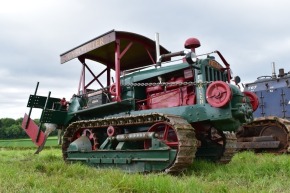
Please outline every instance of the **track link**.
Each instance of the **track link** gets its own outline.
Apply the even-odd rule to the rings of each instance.
[[[67,149],[72,141],[72,138],[74,134],[78,129],[83,128],[93,129],[100,128],[105,128],[111,125],[114,126],[139,125],[152,125],[159,122],[166,122],[170,124],[175,131],[179,142],[176,157],[173,163],[169,165],[169,167],[163,169],[167,173],[176,174],[181,172],[187,169],[193,162],[197,148],[197,141],[195,137],[194,129],[187,121],[180,117],[172,115],[165,114],[151,113],[153,114],[142,115],[128,116],[99,119],[92,120],[78,121],[71,123],[66,129],[64,133],[62,149],[64,161],[68,157],[67,153]]]
[[[209,144],[201,142],[201,144],[197,151],[196,158],[199,159],[209,160],[218,163],[224,164],[229,163],[234,155],[238,152],[237,149],[237,140],[236,136],[234,132],[225,131],[221,133],[218,133],[221,135],[223,144],[219,144],[219,147],[215,146],[214,147],[211,143],[215,144],[216,143],[215,139],[210,143],[209,141]],[[215,153],[211,150],[216,149]]]
[[[216,162],[220,163],[224,163],[225,164],[230,162],[232,158],[237,152],[237,139],[235,133],[231,132],[224,132],[225,137],[226,141],[224,152],[220,159]]]

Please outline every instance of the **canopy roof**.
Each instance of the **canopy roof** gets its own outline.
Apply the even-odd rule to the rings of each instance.
[[[66,62],[75,58],[84,59],[89,59],[103,64],[115,70],[116,43],[120,42],[120,70],[126,70],[134,68],[146,66],[151,64],[156,63],[156,48],[155,41],[141,35],[129,32],[111,30],[110,31],[87,42],[60,55],[61,60],[61,64]],[[160,47],[160,55],[170,53],[168,50],[161,46]]]

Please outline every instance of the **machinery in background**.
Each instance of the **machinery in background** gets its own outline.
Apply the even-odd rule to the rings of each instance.
[[[254,113],[255,120],[248,124],[243,125],[237,132],[238,143],[237,144],[239,149],[244,150],[254,150],[258,152],[289,153],[290,149],[289,145],[290,139],[289,137],[290,127],[290,72],[286,73],[285,74],[284,69],[279,69],[279,73],[277,77],[275,70],[275,64],[273,64],[272,76],[259,76],[255,82],[246,84],[244,89],[246,93],[254,93],[257,95],[251,95],[252,101],[259,101],[252,107],[257,110]]]

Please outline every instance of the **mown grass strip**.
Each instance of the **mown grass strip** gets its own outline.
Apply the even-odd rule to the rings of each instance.
[[[0,140],[0,147],[6,147],[15,148],[19,147],[28,148],[36,147],[34,143],[30,140],[32,139],[10,139],[8,140]],[[54,147],[58,146],[57,138],[56,136],[52,136],[47,139],[45,147]]]

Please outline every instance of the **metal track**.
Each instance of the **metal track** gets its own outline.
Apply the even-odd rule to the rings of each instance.
[[[269,125],[274,123],[282,128],[287,132],[288,142],[287,146],[284,148],[276,151],[272,149],[271,148],[271,152],[280,153],[290,153],[290,121],[286,119],[281,118],[274,116],[268,116],[266,117],[261,117],[257,118],[252,122],[244,126],[245,130],[255,130],[257,126],[260,127],[268,126]],[[251,137],[250,135],[249,137]]]
[[[66,151],[72,141],[72,136],[78,129],[83,128],[93,129],[100,128],[105,128],[111,125],[114,126],[139,125],[152,125],[158,122],[166,122],[170,124],[175,131],[179,142],[177,155],[174,161],[168,168],[164,168],[164,172],[174,174],[179,173],[187,169],[193,162],[197,148],[197,141],[195,137],[194,129],[187,121],[180,117],[172,115],[153,113],[153,114],[130,116],[116,117],[92,120],[77,121],[70,124],[66,129],[64,133],[62,149],[64,161],[68,156]]]
[[[237,154],[237,139],[235,133],[231,132],[224,132],[225,137],[226,141],[225,148],[223,155],[221,157],[217,162],[222,163],[229,163],[236,152]]]
[[[214,162],[224,164],[229,163],[234,155],[238,152],[237,149],[237,140],[236,136],[234,132],[225,131],[221,133],[223,134],[218,134],[221,135],[223,144],[219,144],[219,147],[213,146],[212,147],[209,141],[209,144],[203,144],[201,141],[201,146],[198,148],[196,156],[197,159],[201,159],[210,160]],[[212,149],[215,149],[216,147],[216,152],[212,153]],[[214,141],[210,142],[213,143],[217,143]],[[222,150],[219,149],[223,148],[222,149]],[[200,150],[201,152],[198,151]]]

